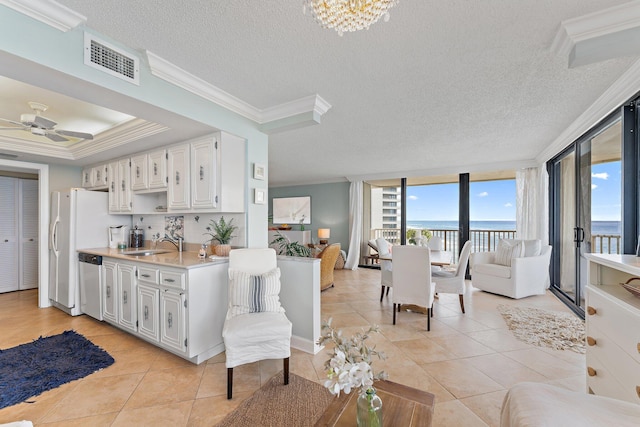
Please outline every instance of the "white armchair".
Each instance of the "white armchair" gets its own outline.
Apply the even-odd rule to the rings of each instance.
[[[392,261],[386,260],[380,260],[381,280],[381,292],[380,301],[382,302],[386,288],[387,295],[388,295],[389,289],[393,284],[392,273]],[[383,238],[376,239],[376,244],[379,256],[379,257],[384,258],[391,258],[391,244]]]
[[[232,399],[233,367],[266,359],[283,359],[285,386],[289,381],[289,362],[292,325],[285,315],[279,299],[280,285],[280,275],[275,250],[268,248],[260,249],[240,249],[232,250],[229,255],[229,300],[227,314],[222,333],[225,346],[227,374],[227,398]]]
[[[522,245],[521,253],[513,253],[514,257],[507,255],[506,259],[501,247],[495,252],[480,252],[471,254],[470,263],[471,267],[472,285],[476,288],[489,292],[517,299],[532,295],[543,295],[549,286],[549,266],[552,247],[548,245],[541,245],[540,240],[510,240],[506,239],[499,244],[507,246]]]

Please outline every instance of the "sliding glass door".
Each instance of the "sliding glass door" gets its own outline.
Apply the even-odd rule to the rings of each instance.
[[[616,115],[583,137],[550,162],[551,206],[551,240],[554,248],[552,262],[551,284],[560,296],[577,311],[584,311],[587,260],[584,254],[593,253],[622,253],[622,143],[620,115]]]

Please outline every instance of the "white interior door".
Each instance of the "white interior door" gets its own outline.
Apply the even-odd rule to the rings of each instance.
[[[18,179],[9,177],[0,177],[0,272],[0,292],[7,292],[19,289],[18,260],[18,248],[19,244],[18,233],[18,216],[17,212],[18,200]]]
[[[39,222],[38,181],[34,180],[21,179],[20,182],[21,195],[20,200],[20,234],[21,238],[20,259],[20,271],[21,275],[19,285],[19,290],[37,288],[38,284],[39,262],[38,228]]]

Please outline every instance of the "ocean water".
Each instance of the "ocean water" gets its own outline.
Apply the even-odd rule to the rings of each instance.
[[[458,221],[415,221],[407,220],[407,229],[451,230],[458,230]],[[516,221],[470,221],[470,226],[471,230],[516,230]],[[621,235],[621,221],[593,221],[591,227],[593,235]]]

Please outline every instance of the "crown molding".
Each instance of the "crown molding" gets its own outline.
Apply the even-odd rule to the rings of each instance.
[[[639,42],[634,42],[634,37],[630,38],[628,32],[635,30],[640,31],[640,0],[636,0],[624,4],[591,13],[583,16],[562,21],[559,29],[550,47],[551,52],[568,59],[569,67],[577,66],[625,55],[629,52],[640,52]],[[608,39],[617,37],[624,50],[619,53],[614,49],[609,49],[607,44],[613,44]],[[579,47],[583,45],[589,47],[580,51]]]
[[[87,19],[86,17],[52,0],[0,0],[0,4],[17,11],[21,13],[46,24],[61,31],[66,32],[82,24],[86,23]]]
[[[628,101],[632,96],[640,91],[640,60],[635,63],[617,80],[582,114],[566,129],[543,151],[535,158],[539,163],[543,163],[549,160],[607,116],[615,109],[621,106]]]
[[[46,143],[47,142],[39,142],[11,137],[3,136],[0,139],[0,151],[9,151],[17,153],[28,153],[31,155],[36,155],[68,160],[73,160],[74,158],[69,148]]]
[[[146,51],[149,65],[153,75],[238,114],[261,125],[272,122],[293,117],[310,112],[322,116],[330,109],[331,105],[317,94],[298,99],[261,110],[178,67],[150,51]]]
[[[345,176],[349,182],[360,181],[371,181],[428,176],[448,175],[453,174],[468,173],[487,172],[503,170],[515,170],[533,167],[537,167],[541,164],[535,159],[523,160],[499,162],[494,162],[482,164],[471,164],[439,168],[401,171],[385,173],[361,175]]]
[[[79,159],[103,152],[132,142],[141,139],[167,131],[169,128],[163,125],[146,121],[142,119],[134,119],[116,127],[100,133],[97,137],[92,140],[85,140],[71,147],[70,150],[74,159]]]

